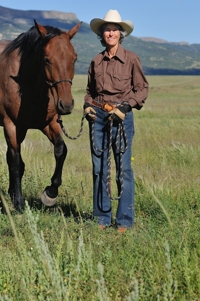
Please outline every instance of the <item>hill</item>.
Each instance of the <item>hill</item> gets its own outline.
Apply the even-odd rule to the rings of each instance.
[[[140,38],[133,36],[129,36],[124,40],[123,45],[126,48],[133,51],[138,54],[141,60],[144,70],[147,75],[200,75],[200,44],[176,43],[172,43],[154,38],[150,37]],[[50,25],[64,30],[68,30],[80,21],[77,17],[75,13],[67,13],[55,11],[35,11],[33,10],[27,11],[11,9],[0,6],[0,39],[13,39],[23,32],[28,30],[32,26],[34,25],[33,19],[42,24],[43,25]],[[76,64],[76,73],[82,74],[86,73],[91,59],[99,52],[103,49],[95,34],[90,29],[89,24],[83,22],[79,32],[73,39],[72,42],[78,55],[78,60]]]

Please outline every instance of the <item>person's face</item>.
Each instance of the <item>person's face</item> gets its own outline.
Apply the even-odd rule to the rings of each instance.
[[[103,33],[103,37],[105,42],[107,46],[114,46],[118,44],[119,42],[120,36],[120,32],[115,24],[108,23],[105,28]]]

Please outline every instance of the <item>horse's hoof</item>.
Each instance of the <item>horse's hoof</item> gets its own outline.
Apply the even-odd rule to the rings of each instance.
[[[43,204],[50,207],[51,206],[55,205],[56,201],[56,197],[54,198],[50,198],[47,194],[45,190],[44,190],[41,196],[41,200]]]

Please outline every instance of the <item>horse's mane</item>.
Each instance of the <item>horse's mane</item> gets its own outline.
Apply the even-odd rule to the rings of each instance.
[[[27,57],[33,54],[35,55],[41,52],[43,47],[47,44],[49,40],[53,38],[54,36],[61,35],[62,31],[59,29],[54,27],[48,26],[44,26],[44,27],[47,31],[47,35],[44,37],[41,36],[38,31],[35,25],[26,32],[21,34],[16,38],[8,44],[4,51],[5,55],[9,55],[10,53],[16,49],[18,49],[18,54],[21,54],[22,57]]]
[[[15,79],[18,83],[29,83],[33,86],[33,80],[45,75],[42,73],[44,72],[43,63],[44,65],[43,55],[44,53],[43,48],[53,37],[61,35],[64,32],[59,29],[49,26],[44,26],[48,33],[44,36],[41,36],[36,27],[37,26],[33,26],[26,32],[21,34],[16,38],[8,44],[4,51],[4,55],[8,58],[10,53],[17,49],[18,53],[20,56],[20,65],[18,75]]]

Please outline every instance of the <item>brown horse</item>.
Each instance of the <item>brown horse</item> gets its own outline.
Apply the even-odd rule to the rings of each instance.
[[[26,32],[21,34],[11,42],[3,41],[0,48],[0,126],[3,126],[5,138],[7,143],[7,161],[9,172],[9,187],[8,191],[11,198],[16,209],[20,210],[24,208],[24,200],[22,196],[21,185],[21,181],[24,173],[25,165],[21,156],[21,144],[25,138],[28,129],[38,129],[42,131],[54,145],[54,152],[56,163],[55,170],[51,180],[51,185],[46,187],[41,198],[43,203],[50,206],[54,204],[58,193],[58,187],[61,185],[63,164],[67,154],[67,148],[62,137],[62,131],[60,125],[57,121],[58,115],[70,114],[74,106],[74,101],[71,91],[72,80],[74,76],[74,66],[77,56],[70,41],[80,28],[81,22],[68,31],[61,31],[60,29],[49,26],[43,26],[34,21],[35,25]]]

